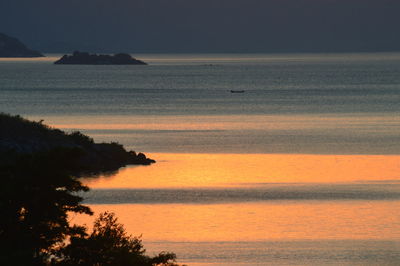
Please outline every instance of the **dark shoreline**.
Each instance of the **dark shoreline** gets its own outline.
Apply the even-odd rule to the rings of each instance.
[[[76,159],[77,167],[77,172],[80,176],[95,175],[105,172],[117,171],[118,169],[127,165],[149,165],[156,162],[148,157],[144,154],[133,151],[128,151],[120,144],[115,142],[109,143],[95,143],[93,139],[79,132],[66,133],[58,129],[52,128],[42,123],[42,121],[37,122],[28,120],[16,115],[16,116],[0,113],[0,158],[7,159],[14,156],[28,155],[32,154],[49,152],[56,149],[75,150],[78,155]]]

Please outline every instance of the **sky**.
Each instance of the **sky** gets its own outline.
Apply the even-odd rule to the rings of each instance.
[[[334,52],[400,51],[400,35],[398,31],[400,24],[400,0],[394,0],[34,0],[0,0],[0,32],[17,37],[32,48],[47,52],[70,52],[77,49],[98,52],[169,52],[173,53],[202,52]]]

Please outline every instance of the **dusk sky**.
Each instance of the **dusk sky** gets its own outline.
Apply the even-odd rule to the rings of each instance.
[[[353,51],[400,51],[400,37],[398,30],[400,23],[400,1],[396,0],[175,0],[44,0],[1,0],[0,5],[0,32],[19,38],[31,47],[46,52],[67,52],[75,49],[113,52],[117,51],[136,52],[330,52]]]

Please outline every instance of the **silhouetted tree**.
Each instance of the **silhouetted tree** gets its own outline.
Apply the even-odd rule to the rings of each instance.
[[[131,236],[127,234],[122,224],[118,223],[117,219],[113,213],[106,212],[101,214],[95,221],[92,233],[89,235],[85,232],[79,235],[74,236],[70,238],[70,244],[60,251],[63,258],[61,265],[130,265],[145,266],[160,265],[171,266],[175,265],[176,254],[172,253],[161,253],[153,258],[146,255],[140,238]]]
[[[0,265],[35,265],[44,263],[54,247],[70,235],[75,235],[83,231],[83,228],[69,225],[67,218],[67,212],[93,214],[89,208],[79,203],[83,200],[74,193],[81,191],[88,191],[87,187],[82,185],[80,181],[73,177],[72,173],[76,163],[76,158],[80,156],[81,150],[61,148],[45,152],[21,155],[13,152],[0,156],[0,179],[2,183],[0,189]]]
[[[76,144],[81,145],[84,147],[89,147],[94,144],[94,140],[86,135],[85,135],[78,131],[74,131],[68,135]]]
[[[128,236],[123,227],[111,213],[102,214],[95,222],[93,232],[89,235],[86,227],[70,225],[68,221],[68,213],[92,214],[90,208],[81,204],[82,198],[76,193],[89,190],[76,178],[92,169],[94,174],[110,168],[117,169],[129,162],[148,164],[155,162],[142,154],[127,151],[118,143],[104,144],[97,144],[90,138],[78,132],[67,134],[59,130],[50,128],[39,122],[32,122],[17,116],[12,116],[0,113],[0,265],[135,265],[139,266],[154,265],[175,265],[175,253],[161,253],[153,258],[146,255],[140,238]],[[105,162],[110,165],[104,167]]]

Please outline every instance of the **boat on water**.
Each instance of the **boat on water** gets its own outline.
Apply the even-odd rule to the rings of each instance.
[[[246,91],[242,90],[230,90],[231,93],[243,93]]]

